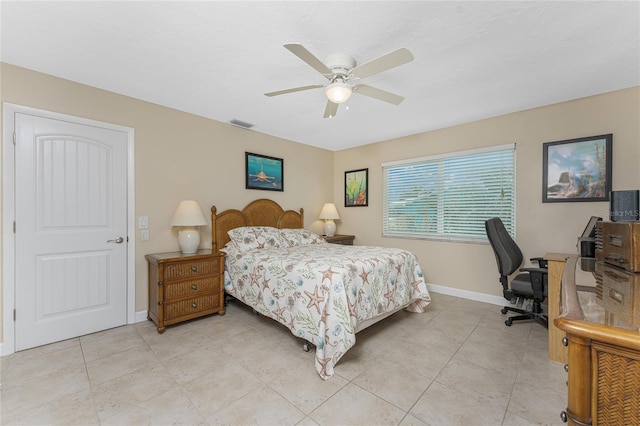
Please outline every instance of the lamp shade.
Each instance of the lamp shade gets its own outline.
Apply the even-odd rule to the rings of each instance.
[[[336,206],[332,203],[325,203],[322,209],[320,214],[319,219],[340,219]]]
[[[171,221],[171,226],[186,226],[191,227],[207,225],[207,220],[198,202],[194,200],[182,200],[180,203]]]
[[[346,83],[340,81],[336,81],[326,86],[325,93],[328,99],[332,102],[338,104],[345,102],[348,100],[352,93],[352,88]]]

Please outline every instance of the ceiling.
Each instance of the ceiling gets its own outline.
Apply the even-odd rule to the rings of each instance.
[[[253,124],[255,131],[334,151],[634,86],[640,85],[640,2],[447,1],[307,2],[222,2],[218,1],[140,2],[83,1],[17,2],[1,1],[1,61],[224,122],[235,119]],[[322,75],[282,46],[287,43],[300,43],[321,60],[334,53],[352,54],[359,65],[404,46],[413,53],[414,61],[361,80],[365,83],[406,97],[398,106],[354,93],[348,102],[349,111],[341,105],[335,118],[323,119],[326,99],[322,88],[267,98],[263,93],[299,86],[328,83]]]

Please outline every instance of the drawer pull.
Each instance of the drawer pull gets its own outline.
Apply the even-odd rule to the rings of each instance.
[[[193,272],[197,272],[197,265],[196,267],[195,265],[191,267],[191,271]]]
[[[567,423],[568,419],[568,417],[566,411],[562,411],[560,415],[562,422]]]
[[[191,286],[191,289],[195,291],[196,289],[197,291],[197,287],[195,284]]]
[[[624,264],[626,260],[619,255],[615,254],[610,254],[605,256],[605,259],[613,261],[618,263],[619,264]]]
[[[191,307],[195,309],[196,307],[197,309],[197,305],[194,301],[194,303],[192,303]]]
[[[610,288],[609,297],[619,303],[623,303],[624,302],[624,298],[622,294]]]
[[[568,342],[569,344],[567,337],[563,337],[562,340],[562,345],[566,347],[567,345],[568,347]]]

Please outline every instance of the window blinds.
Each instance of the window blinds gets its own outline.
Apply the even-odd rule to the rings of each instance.
[[[476,150],[391,162],[382,164],[383,172],[383,236],[394,237],[436,239],[477,242],[486,242],[484,221],[492,217],[500,217],[511,235],[515,238],[515,143]]]

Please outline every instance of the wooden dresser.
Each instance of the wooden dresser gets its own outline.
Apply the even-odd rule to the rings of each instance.
[[[166,326],[210,314],[217,313],[221,315],[225,314],[223,273],[224,269],[224,253],[200,250],[196,253],[191,255],[184,255],[179,252],[149,254],[145,256],[148,262],[149,292],[149,300],[148,319],[153,321],[157,325],[158,333],[163,333]]]
[[[322,237],[329,243],[345,245],[353,245],[353,244],[355,237],[354,235],[335,234],[335,235],[331,237],[325,236]]]
[[[568,401],[566,411],[561,414],[562,419],[573,425],[640,425],[640,273],[634,273],[591,259],[583,259],[573,256],[568,259],[562,276],[561,315],[554,320],[555,325],[567,334],[563,342],[568,348]]]

